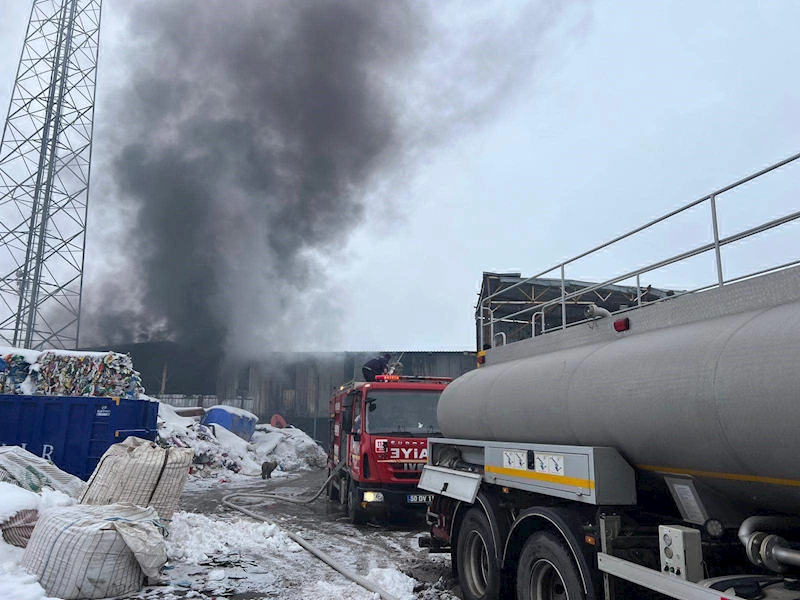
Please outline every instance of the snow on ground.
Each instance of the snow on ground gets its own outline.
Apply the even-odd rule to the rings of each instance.
[[[0,598],[18,600],[48,600],[43,589],[39,584],[36,577],[25,572],[20,566],[21,561],[25,550],[9,544],[0,536]],[[44,489],[41,495],[21,488],[9,483],[0,483],[0,523],[7,521],[19,512],[25,510],[36,510],[41,514],[50,508],[75,504],[75,500],[62,492]]]
[[[0,538],[0,598],[18,600],[57,600],[48,597],[34,575],[30,575],[19,566],[25,550],[8,544]]]
[[[273,523],[255,523],[251,520],[220,521],[201,514],[181,512],[175,515],[170,525],[170,534],[167,540],[167,549],[170,557],[185,563],[196,565],[209,560],[214,555],[239,555],[250,548],[259,547],[272,553],[281,554],[288,552],[301,552],[302,548],[294,542]]]
[[[400,600],[458,600],[450,576],[450,562],[448,555],[430,555],[418,546],[418,539],[426,528],[423,516],[399,517],[390,522],[376,521],[364,526],[355,526],[348,524],[342,507],[321,497],[309,505],[298,505],[271,499],[240,499],[240,503],[269,519],[270,523],[258,521],[226,507],[220,500],[231,493],[256,494],[269,491],[288,496],[310,496],[320,488],[326,476],[324,470],[292,472],[289,478],[263,482],[260,478],[236,478],[226,484],[196,480],[185,488],[181,501],[181,512],[176,513],[167,542],[171,565],[166,586],[148,588],[126,600],[175,600],[179,598],[247,600],[378,600],[377,596],[347,579],[293,542],[287,534],[291,532],[299,535],[349,569],[383,588]]]
[[[186,487],[181,498],[181,506],[171,522],[166,543],[170,563],[160,584],[126,596],[124,600],[218,600],[223,598],[231,600],[378,600],[376,596],[347,579],[310,554],[289,538],[288,532],[296,533],[346,567],[386,590],[400,600],[457,600],[448,582],[449,556],[429,555],[418,547],[418,539],[425,527],[420,514],[410,520],[356,527],[348,523],[341,507],[321,497],[309,505],[300,506],[271,499],[240,501],[272,521],[268,523],[252,519],[223,505],[221,499],[233,492],[252,494],[271,491],[290,496],[311,495],[319,489],[325,479],[325,470],[294,471],[280,480],[263,481],[259,478],[236,475],[229,484],[221,484],[216,479],[196,480]],[[50,600],[34,578],[20,569],[19,564],[23,551],[0,541],[0,599],[29,600]],[[0,485],[0,498],[6,497],[18,507],[32,506],[34,493],[14,490],[4,495]],[[63,495],[38,500],[40,509]]]
[[[388,568],[372,568],[367,576],[367,580],[380,587],[400,600],[417,600],[414,591],[416,581],[412,578],[402,573],[394,567]]]
[[[278,464],[271,477],[279,477],[286,472],[321,468],[326,465],[327,458],[323,449],[301,430],[291,427],[281,429],[266,425],[259,425],[250,442],[246,441],[219,425],[205,426],[191,418],[179,416],[172,407],[162,403],[159,407],[159,438],[162,444],[193,448],[195,456],[191,473],[193,477],[204,477],[227,478],[237,474],[249,476],[260,476],[262,463],[273,460]]]

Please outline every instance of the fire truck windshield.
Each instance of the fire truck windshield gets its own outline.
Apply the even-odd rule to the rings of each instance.
[[[436,391],[370,391],[366,401],[367,410],[366,429],[369,434],[421,435],[426,436],[440,434],[437,421],[437,408],[440,392]]]

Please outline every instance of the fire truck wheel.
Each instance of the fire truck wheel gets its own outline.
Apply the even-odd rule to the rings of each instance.
[[[488,519],[483,511],[478,508],[472,508],[467,512],[461,526],[457,546],[457,560],[458,576],[464,600],[497,600],[500,595],[501,572],[495,560],[496,552],[494,540]]]
[[[521,554],[517,572],[517,600],[586,600],[579,572],[566,546],[552,533],[542,531],[534,534],[526,541]]]
[[[357,486],[352,480],[348,483],[347,506],[347,513],[349,522],[353,524],[362,524],[365,520],[364,510],[360,505],[358,501],[358,491]]]

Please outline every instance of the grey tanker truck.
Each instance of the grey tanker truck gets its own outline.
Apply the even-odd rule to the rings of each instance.
[[[711,194],[599,247],[598,251],[695,207],[708,206],[710,241],[646,267],[576,290],[563,275],[572,261],[557,265],[559,296],[548,301],[519,306],[517,311],[497,318],[490,302],[500,291],[481,297],[476,313],[480,342],[479,367],[450,384],[439,399],[437,420],[444,437],[429,439],[429,453],[418,487],[435,495],[426,517],[431,533],[420,542],[432,552],[449,552],[465,600],[579,600],[666,597],[691,600],[750,599],[800,599],[800,273],[797,231],[781,262],[734,278],[724,278],[723,251],[767,231],[797,226],[798,211],[721,238],[716,213],[725,193],[779,170],[800,169],[799,154]],[[642,293],[642,281],[655,269],[704,254],[717,266],[714,284],[652,300]],[[567,321],[569,303],[624,281],[635,281],[636,299],[612,311],[588,302],[581,320]],[[533,337],[507,343],[502,323],[520,323],[528,313]],[[561,314],[561,323],[548,329],[544,316]]]

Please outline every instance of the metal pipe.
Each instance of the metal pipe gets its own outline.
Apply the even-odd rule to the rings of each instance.
[[[649,222],[596,247],[575,256],[551,268],[517,282],[493,293],[480,300],[478,308],[482,311],[485,303],[502,294],[526,284],[560,267],[563,272],[565,266],[597,251],[605,248],[696,206],[708,200],[713,203],[712,216],[716,221],[716,197],[722,194],[792,162],[800,158],[800,152],[768,167],[713,192]],[[714,224],[717,231],[715,242],[710,246],[715,248],[784,223],[796,219],[796,215],[790,215],[763,226],[752,229],[723,240],[718,240],[718,227]],[[666,265],[658,263],[645,269],[632,272],[629,276],[655,269]],[[679,259],[691,257],[706,250],[699,250]],[[718,279],[722,279],[719,275],[721,264],[721,257],[719,260]],[[617,282],[628,277],[622,277],[612,281]],[[606,282],[602,285],[606,285],[613,282]]]
[[[637,305],[640,306],[642,305],[642,301],[641,296],[642,296],[641,289],[641,282],[640,280],[641,274],[637,274],[636,277],[637,300]]]
[[[566,295],[565,301],[581,295],[620,282],[635,276],[667,266],[698,255],[711,250],[715,248],[714,241],[696,248],[652,264],[644,268],[629,272],[601,283],[595,284]],[[719,240],[720,247],[727,245],[798,219],[800,219],[800,210],[755,227]],[[556,304],[560,300],[556,299],[544,304],[521,310],[506,316],[505,318],[512,318],[524,314],[541,307],[548,307]]]
[[[724,280],[723,275],[721,255],[719,234],[718,225],[716,205],[716,196],[712,195],[710,199],[715,250],[716,263],[718,278],[718,286],[723,288]]]
[[[749,229],[720,240],[720,245],[723,246],[766,231],[800,218],[800,211],[797,211],[755,227]]]
[[[745,520],[740,526],[738,533],[739,540],[744,545],[747,557],[754,564],[780,573],[786,570],[786,565],[795,566],[800,566],[800,551],[789,548],[787,542],[779,535],[790,535],[795,534],[800,526],[800,519],[793,517],[771,516],[754,516]]]
[[[565,266],[563,263],[561,266],[561,301],[562,323],[562,329],[566,329],[566,301],[565,278]]]
[[[783,160],[733,183],[717,190],[669,213],[653,220],[635,229],[583,253],[569,259],[558,265],[539,274],[516,283],[483,299],[483,301],[524,284],[563,265],[568,264],[633,235],[698,205],[712,197],[720,195],[754,179],[792,162],[800,158],[800,152]]]
[[[782,564],[791,566],[800,567],[800,551],[783,546],[776,546],[772,549],[771,554],[773,559]]]
[[[485,328],[485,318],[483,314],[483,310],[489,310],[489,308],[481,306],[480,309],[480,329],[479,333],[480,345],[479,351],[484,349],[485,341],[484,326]]]
[[[649,266],[644,269],[630,272],[606,281],[583,288],[577,291],[566,295],[565,300],[569,300],[573,298],[584,294],[624,280],[633,277],[638,273],[643,273],[663,267],[668,265],[703,253],[713,249],[713,242],[664,260]],[[512,318],[531,311],[537,308],[544,308],[555,305],[561,299],[556,299],[548,302],[542,305],[521,310],[506,316],[505,318]]]
[[[746,548],[752,535],[757,532],[764,531],[785,535],[797,532],[800,527],[800,518],[793,517],[773,516],[752,516],[743,521],[738,530],[738,537],[741,542]]]
[[[500,336],[502,336],[503,344],[504,347],[507,343],[507,339],[506,334],[505,332],[499,332],[495,334],[495,337]],[[494,337],[493,340],[494,342]]]

